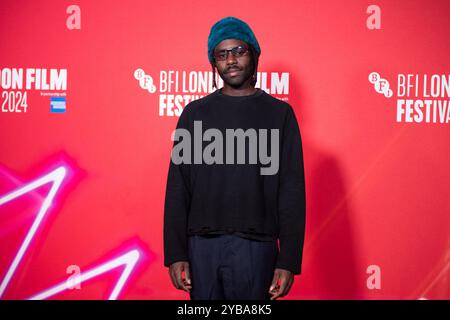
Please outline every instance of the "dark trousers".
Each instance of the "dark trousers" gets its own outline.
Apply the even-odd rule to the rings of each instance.
[[[276,259],[278,252],[278,246],[276,241],[259,241],[246,239],[233,235],[215,235],[213,236],[190,236],[188,242],[192,287],[190,294],[191,300],[266,300],[270,298],[269,289],[273,276]]]

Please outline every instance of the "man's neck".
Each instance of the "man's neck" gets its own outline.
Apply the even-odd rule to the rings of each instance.
[[[245,96],[252,95],[256,93],[258,89],[254,87],[250,87],[242,89],[235,89],[231,87],[227,86],[225,86],[221,89],[221,93],[225,95],[234,96]]]

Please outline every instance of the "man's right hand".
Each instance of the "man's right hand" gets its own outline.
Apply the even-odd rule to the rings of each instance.
[[[182,290],[188,292],[192,289],[189,262],[185,261],[180,261],[174,263],[170,265],[169,270],[170,277],[173,284],[177,289]],[[184,271],[184,276],[183,274]]]

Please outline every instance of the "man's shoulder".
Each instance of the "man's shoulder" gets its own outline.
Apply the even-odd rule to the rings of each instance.
[[[182,114],[186,115],[191,114],[196,110],[201,107],[213,100],[214,96],[214,92],[213,92],[197,99],[193,100],[186,105],[183,109]]]
[[[264,91],[263,98],[267,105],[274,109],[278,112],[285,114],[293,110],[293,109],[289,102],[280,99]]]

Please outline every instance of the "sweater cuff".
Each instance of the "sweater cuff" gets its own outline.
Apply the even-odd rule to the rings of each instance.
[[[279,237],[280,245],[280,251],[278,255],[275,267],[291,271],[293,274],[297,275],[301,274],[301,270],[303,247],[303,239],[298,235],[288,235]]]
[[[164,266],[166,267],[170,267],[170,265],[176,262],[183,261],[189,262],[189,258],[185,255],[179,254],[181,255],[176,255],[169,257],[165,257],[164,262]]]

